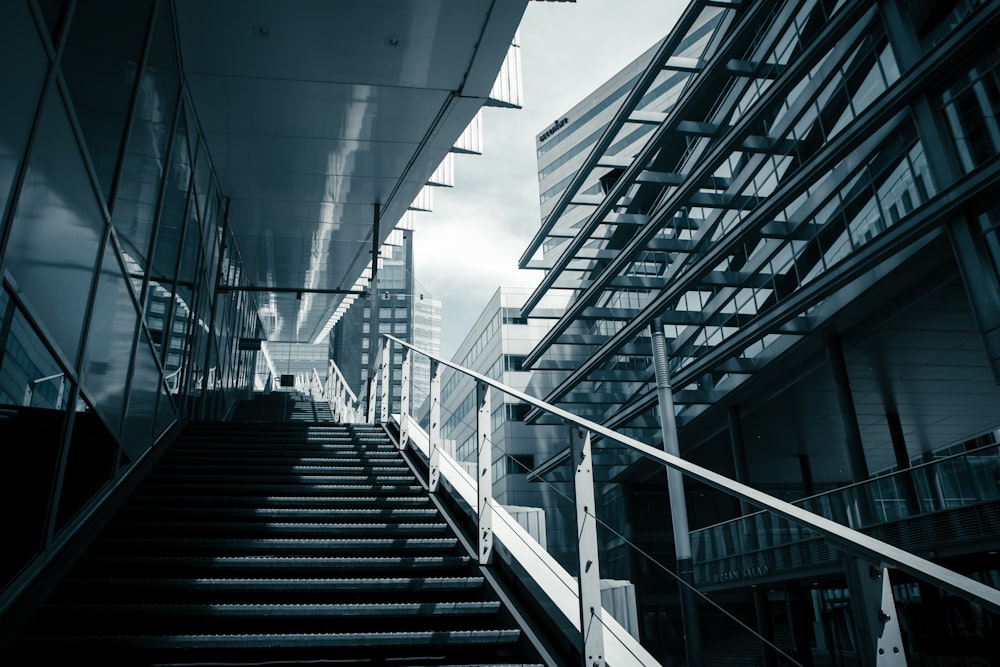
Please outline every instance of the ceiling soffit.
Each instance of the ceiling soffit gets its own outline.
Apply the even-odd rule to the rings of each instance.
[[[279,3],[262,0],[205,3],[194,0],[176,0],[179,37],[185,79],[224,195],[230,198],[230,221],[253,288],[302,288],[309,298],[281,298],[263,291],[258,296],[269,340],[304,341],[317,339],[343,296],[323,292],[351,289],[370,261],[375,204],[380,206],[379,243],[384,240],[487,98],[518,26],[527,1],[429,0],[419,2],[302,0]]]

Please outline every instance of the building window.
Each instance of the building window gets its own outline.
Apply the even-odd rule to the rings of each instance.
[[[526,474],[534,469],[534,455],[513,454],[506,456],[506,474]]]

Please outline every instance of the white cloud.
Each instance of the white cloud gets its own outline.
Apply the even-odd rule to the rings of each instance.
[[[415,277],[419,284],[442,303],[442,355],[450,357],[498,286],[533,286],[541,276],[538,272],[517,270],[517,262],[539,225],[535,138],[547,125],[667,34],[687,3],[676,0],[579,0],[575,3],[529,2],[520,30],[524,84],[524,109],[487,109],[484,118],[484,153],[480,156],[457,156],[455,171],[455,188],[435,192],[434,212],[417,214],[414,238]]]

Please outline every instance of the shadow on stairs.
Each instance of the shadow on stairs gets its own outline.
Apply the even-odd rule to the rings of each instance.
[[[541,665],[542,660],[515,622],[385,432],[375,425],[249,423],[193,423],[173,442],[68,574],[34,613],[0,660],[6,666],[43,664],[73,656],[73,662],[107,665],[308,664],[409,665]]]

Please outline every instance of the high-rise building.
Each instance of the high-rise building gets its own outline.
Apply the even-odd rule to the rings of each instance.
[[[572,507],[552,496],[557,493],[566,493],[565,484],[558,487],[528,483],[526,478],[534,469],[536,461],[544,461],[557,452],[565,439],[565,429],[561,427],[529,426],[522,423],[529,405],[494,389],[490,389],[490,431],[492,447],[491,475],[494,498],[500,503],[512,507],[527,507],[543,510],[540,515],[548,551],[561,562],[568,564],[576,558]],[[523,356],[540,340],[548,323],[541,319],[528,320],[521,316],[520,305],[531,290],[525,288],[501,286],[489,300],[454,355],[453,362],[519,390],[524,390],[530,376],[522,367]],[[442,439],[450,455],[474,472],[477,456],[476,382],[469,376],[445,366],[441,373]],[[423,422],[428,418],[426,405],[423,410]]]
[[[945,564],[983,582],[1000,583],[998,524],[972,517],[993,516],[1000,508],[1000,491],[993,482],[1000,465],[1000,249],[997,239],[1000,55],[990,36],[1000,23],[998,2],[816,2],[691,3],[667,38],[537,136],[543,222],[520,263],[546,272],[522,308],[528,318],[548,295],[564,295],[570,303],[522,362],[533,373],[527,389],[542,399],[649,443],[662,441],[651,331],[663,332],[680,455],[685,458]],[[872,631],[859,611],[847,612],[844,600],[861,596],[842,553],[711,488],[688,480],[685,485],[694,585],[789,650],[804,664],[840,664],[856,655],[856,639]],[[601,495],[620,495],[620,511],[606,520],[620,527],[621,541],[605,540],[607,567],[635,583],[648,637],[662,655],[679,655],[680,617],[676,582],[639,553],[656,554],[672,568],[675,556],[663,466],[600,448]],[[943,655],[987,656],[999,630],[977,607],[900,575],[895,589],[909,657],[931,664]],[[723,646],[742,632],[709,605],[701,604],[703,646]],[[565,475],[566,450],[535,465],[534,479]]]
[[[370,299],[358,299],[335,324],[329,336],[329,358],[334,360],[357,397],[365,395],[371,370],[377,363],[379,334],[390,334],[434,354],[440,353],[441,315],[441,303],[422,291],[413,273],[413,230],[401,229],[395,232],[383,246],[377,273],[378,293],[377,334],[373,336],[371,330],[373,320]],[[416,407],[421,405],[429,393],[429,362],[426,357],[416,355],[411,373],[410,399]],[[402,368],[402,353],[397,350],[392,360],[392,373],[398,377]],[[398,413],[400,398],[398,386],[393,389],[391,410]]]

